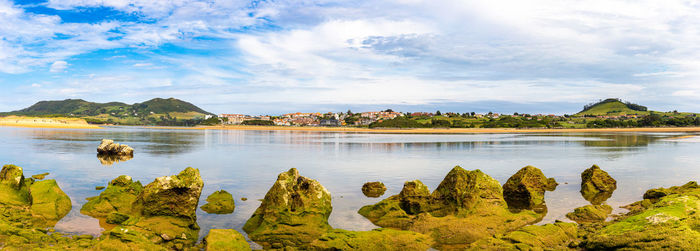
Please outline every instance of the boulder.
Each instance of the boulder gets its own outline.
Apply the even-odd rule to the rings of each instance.
[[[609,174],[601,169],[596,165],[594,165],[590,168],[585,170],[581,175],[582,180],[581,187],[581,193],[585,199],[595,205],[599,205],[608,199],[616,188],[616,180],[612,178]]]
[[[22,168],[14,165],[5,165],[0,172],[0,184],[8,186],[15,189],[20,189],[24,183],[25,178],[24,177]]]
[[[218,251],[241,250],[251,250],[250,246],[243,235],[235,230],[231,229],[211,229],[208,235],[204,239],[204,250],[209,251]]]
[[[566,216],[570,219],[575,221],[578,223],[582,223],[601,222],[605,221],[607,217],[612,211],[612,207],[608,205],[587,205],[585,206],[576,208],[573,212],[568,213]]]
[[[32,202],[31,209],[33,216],[49,222],[56,222],[69,213],[72,207],[70,198],[61,190],[55,180],[46,180],[33,183],[30,187]]]
[[[556,187],[558,185],[554,179],[545,177],[541,170],[532,166],[526,166],[521,169],[507,180],[507,181],[503,186],[503,195],[509,207],[513,209],[527,209],[542,212],[546,211],[546,206],[544,198],[545,191],[553,191]]]
[[[234,212],[235,207],[235,203],[233,198],[231,194],[224,190],[220,190],[215,192],[208,196],[206,200],[208,203],[202,206],[201,209],[208,213],[213,214],[230,214]]]
[[[35,180],[41,180],[46,179],[44,178],[50,174],[48,173],[44,173],[40,174],[32,175],[31,178]]]
[[[423,212],[430,211],[430,203],[431,195],[428,187],[418,180],[404,182],[403,188],[398,196],[399,200],[399,204],[401,208],[408,214],[414,215]]]
[[[22,168],[14,165],[5,165],[0,172],[0,204],[3,204],[17,206],[23,206],[31,204],[31,199],[28,181],[31,182],[30,179],[25,180]]]
[[[299,175],[298,169],[293,168],[280,174],[276,181],[267,193],[261,204],[246,223],[243,228],[251,239],[261,244],[266,248],[290,247],[307,245],[331,229],[327,221],[332,209],[330,193],[317,181]]]
[[[105,190],[101,192],[99,196],[95,197],[87,198],[88,202],[81,207],[81,213],[98,218],[105,218],[112,213],[116,212],[129,215],[133,213],[133,207],[138,197],[143,190],[143,187],[139,181],[134,182],[130,176],[123,175],[116,178],[110,182]]]
[[[407,250],[424,251],[429,249],[433,242],[429,236],[415,232],[386,229],[381,228],[369,231],[351,231],[336,229],[328,232],[318,239],[313,241],[310,246],[309,250],[391,250],[402,251]]]
[[[365,196],[374,198],[382,196],[386,190],[386,189],[385,185],[381,182],[366,182],[362,187],[362,191]]]
[[[115,144],[113,140],[107,139],[103,139],[97,149],[98,154],[116,155],[129,156],[133,156],[133,152],[135,150],[127,145],[123,145],[116,143]]]
[[[196,210],[203,186],[203,182],[198,169],[188,167],[177,175],[160,177],[149,184],[145,186],[138,198],[136,204],[141,208],[141,213],[145,216],[165,216],[184,217],[192,220],[196,220]]]

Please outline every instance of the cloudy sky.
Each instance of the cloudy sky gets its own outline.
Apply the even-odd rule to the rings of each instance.
[[[616,1],[567,1],[371,0],[264,1],[218,0],[0,0],[0,111],[21,109],[38,101],[77,98],[99,102],[118,101],[133,103],[157,97],[177,97],[216,113],[276,114],[292,111],[330,111],[386,109],[409,111],[425,110],[493,112],[575,113],[586,103],[609,97],[616,97],[646,105],[655,110],[700,111],[700,7],[695,1]]]

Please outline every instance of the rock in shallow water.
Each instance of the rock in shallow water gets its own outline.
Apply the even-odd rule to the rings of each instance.
[[[362,187],[362,191],[365,196],[373,198],[379,197],[383,195],[386,190],[386,189],[385,185],[381,182],[366,182]]]
[[[616,188],[616,180],[612,178],[609,174],[601,169],[596,165],[594,165],[590,168],[585,170],[581,175],[582,180],[581,187],[581,193],[584,198],[595,205],[600,205],[613,195],[612,194]]]
[[[139,181],[133,182],[131,176],[123,175],[116,178],[110,182],[105,190],[96,197],[87,198],[88,202],[81,207],[81,213],[98,218],[104,218],[114,212],[125,214],[130,214],[134,213],[132,209],[138,197],[143,190],[143,187]]]
[[[544,198],[545,191],[554,191],[554,190],[558,184],[554,179],[545,177],[541,170],[532,166],[526,166],[521,169],[515,174],[509,178],[503,186],[503,192],[504,198],[508,204],[509,208],[516,209],[527,209],[534,210],[538,212],[546,212],[546,206]]]
[[[167,216],[186,217],[196,221],[196,210],[203,186],[203,182],[198,169],[188,167],[177,175],[161,177],[157,178],[152,182],[145,186],[142,193],[138,197],[136,205],[140,206],[141,211],[144,216]]]
[[[211,229],[208,235],[204,239],[204,249],[207,251],[212,251],[247,250],[251,250],[250,246],[246,240],[244,236],[235,230],[231,229]]]
[[[98,154],[114,155],[123,156],[133,156],[133,152],[135,150],[127,145],[123,145],[116,143],[115,144],[113,140],[107,139],[103,139],[97,149]]]
[[[201,205],[201,209],[208,213],[213,214],[230,214],[234,212],[235,207],[235,203],[233,198],[231,194],[224,190],[220,190],[215,192],[208,196],[206,200],[208,203],[202,206]]]
[[[44,181],[40,181],[33,183],[30,187],[32,202],[31,208],[33,216],[49,221],[55,222],[59,220],[69,213],[72,207],[70,198],[61,190],[55,180],[46,180]]]
[[[574,211],[567,214],[566,217],[579,223],[601,222],[606,220],[607,216],[612,212],[612,207],[608,205],[588,205],[576,208]]]

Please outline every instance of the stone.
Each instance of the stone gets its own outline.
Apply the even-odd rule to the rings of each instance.
[[[585,170],[581,175],[582,180],[581,187],[581,193],[585,199],[595,205],[600,205],[610,197],[616,188],[616,180],[612,178],[609,174],[601,169],[596,165],[594,165],[590,168]]]
[[[381,182],[366,182],[362,187],[362,191],[365,196],[373,198],[379,197],[383,195],[386,190],[386,189],[385,185]]]
[[[38,217],[46,221],[55,222],[59,220],[69,213],[72,207],[71,200],[59,187],[55,180],[46,180],[33,183],[30,187],[32,201],[31,210],[34,217]]]
[[[20,189],[24,183],[25,178],[24,177],[22,168],[14,165],[5,165],[0,172],[0,184],[6,185],[12,188],[16,189]]]
[[[95,190],[101,190],[105,189],[105,186],[97,186],[96,185]]]
[[[143,190],[143,187],[139,181],[134,182],[130,176],[123,175],[116,178],[109,183],[107,187],[99,196],[95,197],[87,198],[88,202],[81,207],[81,213],[98,218],[105,218],[114,212],[116,212],[128,215],[132,214],[134,204]]]
[[[123,145],[116,143],[115,144],[113,140],[107,139],[103,139],[97,149],[98,154],[116,155],[125,156],[133,156],[133,152],[135,150],[127,145]]]
[[[138,198],[136,205],[140,206],[142,215],[147,216],[164,216],[185,217],[196,221],[196,210],[203,186],[203,182],[198,169],[188,167],[177,175],[161,177],[157,178],[152,182],[145,186]]]
[[[501,236],[495,236],[488,238],[482,239],[470,245],[467,250],[566,250],[577,244],[578,234],[577,225],[572,223],[557,222],[553,224],[535,225],[525,226],[517,230]]]
[[[300,175],[297,169],[293,168],[280,174],[276,181],[267,193],[261,204],[244,226],[243,229],[251,239],[267,248],[278,246],[293,247],[305,246],[331,229],[328,219],[332,210],[330,193],[317,181]]]
[[[250,246],[243,235],[235,230],[231,229],[211,229],[208,235],[204,239],[204,247],[205,251],[218,251],[241,250],[251,250]]]
[[[602,204],[604,205],[588,205],[574,209],[574,211],[567,214],[566,217],[579,223],[602,222],[606,220],[608,215],[612,212],[612,207],[608,205]]]
[[[231,194],[224,190],[220,190],[215,192],[208,196],[206,200],[208,203],[202,206],[201,209],[208,213],[213,214],[230,214],[234,212],[235,207],[235,203],[233,198]]]
[[[44,178],[50,174],[48,173],[44,173],[40,174],[32,175],[31,178],[37,180],[41,180],[46,179]]]
[[[416,214],[430,210],[430,203],[431,195],[428,187],[419,180],[414,180],[405,182],[403,188],[399,194],[399,205],[406,213],[411,215]]]
[[[309,250],[393,250],[402,251],[407,250],[424,251],[429,249],[433,242],[429,236],[414,232],[380,228],[369,231],[351,231],[336,229],[328,232],[318,239],[313,241],[310,246]]]
[[[541,170],[532,166],[526,166],[521,169],[507,180],[507,181],[503,186],[503,195],[510,209],[523,209],[534,210],[540,212],[546,212],[546,204],[544,198],[545,191],[554,191],[557,185],[558,185],[554,179],[545,177]]]
[[[120,213],[118,212],[112,212],[114,213],[109,214],[106,219],[106,223],[111,224],[120,224],[128,220],[130,217],[129,215]]]
[[[0,172],[0,204],[3,204],[17,206],[26,206],[31,204],[31,198],[29,190],[29,185],[27,181],[32,182],[29,179],[25,180],[22,168],[14,165],[5,165]]]

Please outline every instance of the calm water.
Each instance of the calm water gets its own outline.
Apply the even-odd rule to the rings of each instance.
[[[255,131],[173,130],[113,127],[101,130],[36,129],[0,127],[0,164],[14,164],[24,167],[25,176],[46,172],[52,173],[47,177],[56,180],[73,201],[73,211],[56,225],[56,229],[62,232],[98,235],[102,230],[97,220],[79,213],[86,197],[99,195],[94,186],[104,186],[115,177],[126,173],[146,185],[159,176],[176,174],[188,165],[200,169],[205,185],[200,204],[214,191],[224,189],[232,193],[236,201],[235,213],[228,215],[209,215],[198,209],[198,221],[204,236],[210,228],[233,228],[239,230],[257,207],[279,173],[295,167],[305,176],[319,181],[332,193],[334,209],[329,221],[333,227],[354,230],[368,230],[376,227],[356,212],[361,206],[372,204],[400,191],[405,180],[420,179],[433,190],[453,166],[459,165],[469,170],[480,169],[503,183],[524,165],[533,165],[543,170],[546,176],[555,178],[560,184],[554,192],[547,192],[546,199],[549,211],[542,224],[565,219],[565,214],[574,208],[588,203],[579,194],[581,172],[596,163],[618,180],[618,188],[608,202],[614,208],[640,199],[644,191],[650,188],[683,184],[700,178],[700,141],[694,138],[676,139],[684,133],[614,133],[447,135],[413,135],[272,131]],[[135,157],[131,160],[103,166],[96,156],[96,148],[103,137],[135,147]],[[389,190],[380,198],[365,198],[359,189],[366,181],[383,181]],[[241,201],[240,197],[248,197],[249,201]]]

